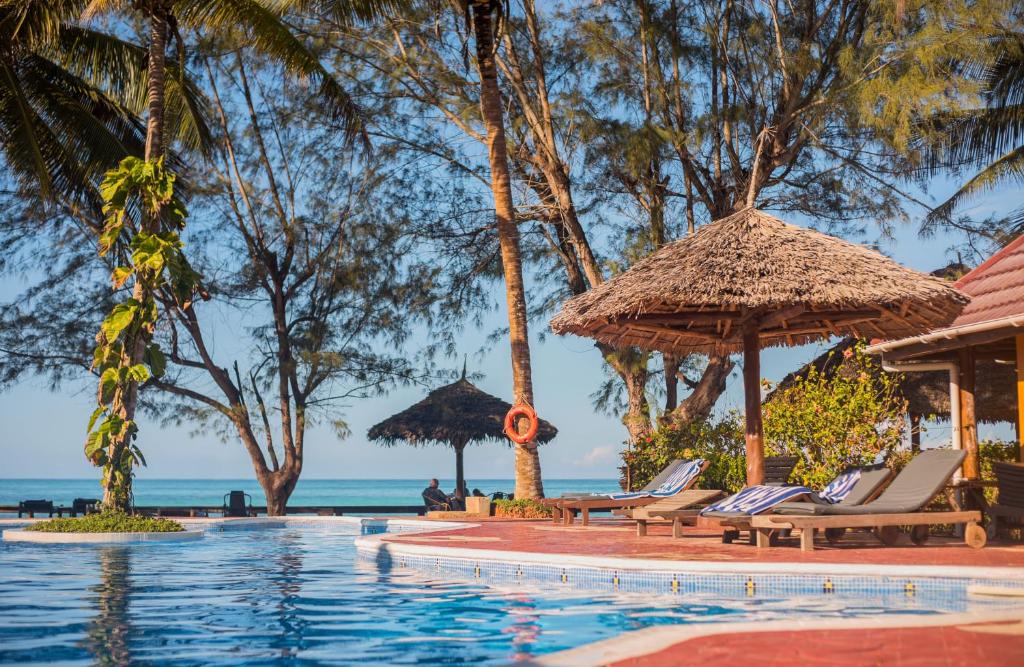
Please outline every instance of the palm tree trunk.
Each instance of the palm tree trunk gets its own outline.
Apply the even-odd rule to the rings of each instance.
[[[472,0],[473,31],[475,35],[477,63],[481,81],[480,105],[482,118],[487,132],[487,142],[500,250],[506,289],[512,362],[514,403],[533,405],[533,393],[527,323],[526,301],[519,244],[519,235],[515,220],[502,111],[502,97],[498,86],[493,42],[492,3],[488,0]],[[515,447],[516,469],[515,497],[520,498],[543,498],[539,455],[535,441]]]
[[[150,6],[150,42],[148,56],[148,103],[147,136],[144,156],[147,161],[158,159],[164,155],[164,141],[166,54],[168,31],[168,17],[161,3],[154,1]],[[109,473],[104,481],[103,507],[117,511],[129,511],[131,502],[131,474],[126,475],[123,481]],[[138,382],[129,381],[120,397],[112,406],[113,411],[127,422],[134,421],[138,397]],[[141,331],[135,338],[128,354],[127,366],[133,366],[141,362],[152,331]],[[127,444],[127,434],[113,439],[108,448],[108,458],[115,462],[122,460]],[[159,231],[159,210],[142,219],[142,231],[148,233]],[[141,303],[151,298],[140,281],[136,281],[132,297]]]

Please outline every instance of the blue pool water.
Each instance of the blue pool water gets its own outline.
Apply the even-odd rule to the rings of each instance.
[[[900,613],[934,613],[950,609],[950,603],[920,598],[828,596],[748,597],[711,590],[683,595],[597,593],[507,582],[490,587],[484,583],[405,568],[379,568],[376,563],[357,558],[353,543],[359,527],[290,525],[285,528],[210,532],[199,542],[111,547],[54,545],[0,542],[0,663],[228,665],[482,664],[495,665],[575,646],[656,624]]]

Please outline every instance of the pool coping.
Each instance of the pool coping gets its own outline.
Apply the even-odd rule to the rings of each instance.
[[[820,575],[889,577],[1006,579],[1024,584],[1024,568],[1007,566],[915,565],[785,562],[735,562],[641,558],[497,550],[420,544],[388,540],[386,534],[358,536],[355,541],[357,551],[376,557],[386,551],[390,555],[452,558],[534,565],[587,567],[620,572],[674,571],[701,574]],[[463,523],[426,528],[416,534],[472,528],[481,524]],[[425,522],[405,521],[421,525]]]
[[[204,535],[204,531],[187,529],[182,531],[168,532],[56,532],[30,531],[22,528],[9,528],[2,531],[0,536],[4,541],[41,544],[85,544],[108,545],[138,544],[180,542],[189,542],[201,539]]]

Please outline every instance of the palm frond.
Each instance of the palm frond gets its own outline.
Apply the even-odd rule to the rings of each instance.
[[[146,109],[148,89],[148,51],[144,48],[106,33],[75,26],[69,28],[62,34],[53,47],[60,59],[61,64],[90,84],[118,100],[135,114],[142,115]],[[168,61],[165,91],[165,103],[167,107],[166,134],[183,148],[209,156],[215,148],[211,131],[210,105],[202,90],[190,73],[182,70],[176,61]]]
[[[237,33],[244,44],[282,63],[288,71],[301,75],[319,87],[319,94],[327,106],[326,110],[331,117],[341,122],[343,131],[350,140],[365,136],[363,114],[349,94],[322,64],[317,56],[289,28],[281,19],[280,15],[257,0],[179,0],[175,5],[175,14],[180,22],[199,28],[218,30],[224,34]]]
[[[953,211],[964,201],[990,190],[1010,180],[1024,181],[1024,144],[1012,150],[998,159],[973,177],[948,199],[930,212],[926,219],[926,224],[935,225],[950,219]]]
[[[397,15],[409,8],[412,3],[408,0],[272,0],[270,6],[272,10],[280,14],[284,14],[288,12],[315,13],[327,16],[336,22],[344,25],[359,22],[369,22]]]

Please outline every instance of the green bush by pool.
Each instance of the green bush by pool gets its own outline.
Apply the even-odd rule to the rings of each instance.
[[[24,529],[31,531],[67,533],[130,533],[153,532],[180,532],[184,530],[183,526],[179,523],[168,519],[129,515],[121,513],[97,513],[78,518],[56,518],[34,524]]]

